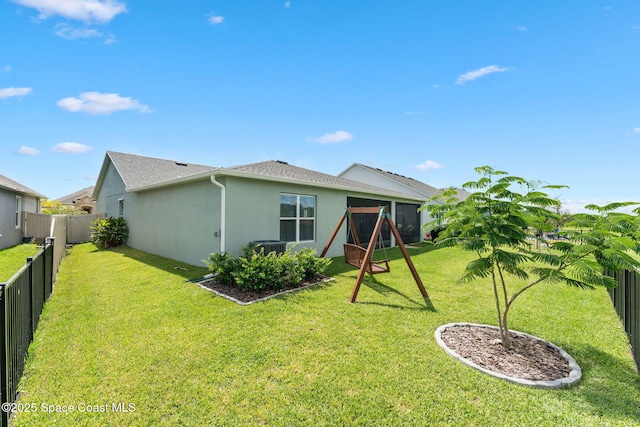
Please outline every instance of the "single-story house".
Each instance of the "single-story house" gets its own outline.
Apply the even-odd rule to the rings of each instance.
[[[130,229],[128,246],[197,265],[211,253],[226,252],[236,257],[249,242],[269,240],[313,248],[320,253],[347,207],[388,206],[393,219],[401,212],[419,209],[425,198],[411,196],[373,185],[318,172],[275,160],[227,168],[214,167],[108,151],[105,156],[93,196],[97,203],[97,213],[124,217]],[[376,218],[360,218],[357,223],[361,241],[368,241]],[[346,231],[338,235],[327,256],[342,255],[342,244],[350,238]],[[384,239],[390,247],[395,244],[387,229]]]
[[[92,198],[95,186],[90,186],[77,191],[71,194],[62,197],[57,200],[64,206],[75,207],[89,214],[95,213],[95,202]]]
[[[45,196],[5,176],[0,174],[0,249],[2,249],[13,246],[21,242],[23,238],[23,212],[40,212],[40,199],[45,198]]]
[[[399,193],[422,200],[426,203],[439,203],[436,201],[428,202],[433,197],[441,194],[445,189],[439,189],[417,180],[403,175],[358,163],[354,163],[337,176],[355,181],[364,182]],[[418,212],[412,209],[407,209],[396,213],[396,224],[404,240],[409,241],[415,241],[419,240],[421,231],[423,226],[432,220],[427,211],[425,210]],[[463,189],[456,188],[458,199],[463,200],[472,194]],[[414,226],[418,222],[419,227]]]

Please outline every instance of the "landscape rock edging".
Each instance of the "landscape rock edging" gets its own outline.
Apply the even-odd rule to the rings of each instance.
[[[544,342],[558,351],[563,358],[567,361],[571,369],[570,373],[567,377],[551,380],[534,381],[505,375],[482,367],[470,360],[463,357],[448,347],[441,337],[442,332],[451,327],[458,326],[484,327],[499,330],[497,326],[460,322],[458,323],[451,323],[443,325],[436,329],[435,336],[438,345],[443,348],[446,353],[471,367],[489,375],[522,385],[533,387],[554,389],[571,386],[579,381],[582,375],[582,370],[575,360],[565,351],[561,348],[546,340],[518,331],[510,331],[516,333],[521,334],[530,338]]]

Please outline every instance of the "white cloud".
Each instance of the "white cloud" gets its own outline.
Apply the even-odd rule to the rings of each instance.
[[[640,127],[637,127],[633,129],[633,132],[636,133],[640,133]]]
[[[286,1],[284,5],[285,8],[290,8],[291,4],[291,2],[290,1]]]
[[[528,28],[524,26],[520,25],[518,26],[516,26],[516,30],[519,31],[524,32],[528,32]]]
[[[333,133],[328,133],[316,138],[308,138],[309,141],[316,142],[323,144],[328,144],[339,143],[352,140],[355,136],[350,133],[345,131],[337,131]]]
[[[126,5],[116,0],[11,0],[14,2],[27,7],[35,9],[40,12],[39,19],[46,19],[52,16],[58,15],[68,19],[78,20],[88,22],[94,21],[104,23],[108,22],[116,16],[121,13],[127,12]]]
[[[469,81],[472,81],[476,79],[493,73],[500,72],[510,71],[509,68],[500,67],[496,65],[491,65],[486,67],[485,67],[472,71],[463,74],[458,77],[455,83],[458,85],[462,85]]]
[[[208,20],[208,22],[212,25],[218,25],[223,23],[224,19],[224,17],[223,16],[215,15],[214,12],[211,12],[208,16],[207,14]]]
[[[25,146],[21,146],[18,150],[17,153],[21,155],[28,156],[34,156],[39,154],[41,152],[35,148]]]
[[[426,162],[412,167],[412,169],[423,171],[438,169],[440,169],[444,167],[444,166],[436,162],[431,160],[427,160]]]
[[[28,95],[32,93],[32,89],[27,87],[18,88],[12,87],[8,87],[10,88],[4,88],[0,89],[0,99],[5,99],[11,97],[18,97]]]
[[[11,71],[12,67],[10,65],[6,65],[1,68],[3,72],[7,72],[7,73]]]
[[[69,153],[78,154],[87,152],[93,149],[93,147],[87,145],[74,142],[64,142],[57,144],[51,148],[51,151],[58,153]]]
[[[71,112],[83,112],[91,114],[110,114],[117,111],[126,110],[139,110],[140,113],[147,113],[151,111],[148,105],[143,105],[138,101],[129,97],[122,97],[118,94],[112,93],[88,92],[83,92],[78,98],[74,97],[65,98],[58,101],[57,105],[61,108]]]
[[[76,39],[81,38],[100,38],[104,37],[103,33],[97,30],[89,28],[74,28],[69,26],[65,24],[61,24],[57,26],[56,25],[57,31],[54,33],[58,36],[68,40]]]
[[[403,114],[406,115],[421,115],[428,114],[428,111],[424,110],[422,111],[407,111]]]

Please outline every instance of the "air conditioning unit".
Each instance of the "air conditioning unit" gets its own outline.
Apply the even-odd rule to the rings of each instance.
[[[271,252],[275,252],[278,254],[282,253],[286,251],[287,242],[275,240],[258,240],[249,242],[249,246],[257,246],[257,249],[264,248],[264,253],[267,254]]]

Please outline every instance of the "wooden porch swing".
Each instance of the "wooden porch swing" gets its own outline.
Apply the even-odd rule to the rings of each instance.
[[[348,242],[343,245],[344,251],[345,262],[359,269],[359,271],[354,288],[352,292],[350,302],[355,302],[365,273],[372,274],[389,273],[390,269],[387,259],[376,261],[372,261],[372,256],[378,240],[379,240],[384,251],[384,245],[381,234],[383,222],[386,221],[406,262],[423,297],[428,298],[428,295],[403,243],[402,239],[390,216],[387,207],[364,207],[354,208],[348,207],[344,212],[335,229],[321,253],[320,257],[324,257],[333,242],[346,218],[349,218],[349,227],[347,232],[353,236],[354,244]],[[378,218],[371,236],[371,239],[366,249],[361,245],[352,216],[353,213],[378,214]]]

